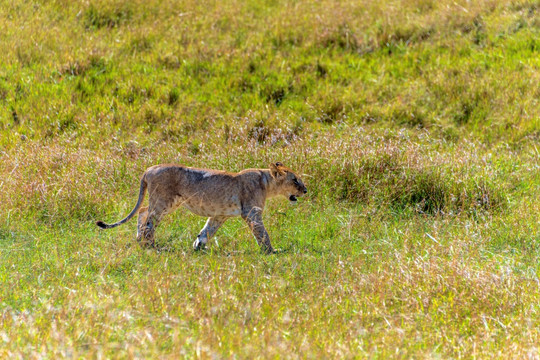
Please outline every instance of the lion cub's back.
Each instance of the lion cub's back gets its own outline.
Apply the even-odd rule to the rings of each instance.
[[[146,175],[149,185],[149,190],[151,193],[153,187],[158,192],[158,187],[167,191],[168,195],[176,198],[175,202],[183,205],[195,213],[205,216],[215,216],[219,215],[236,216],[240,205],[240,184],[233,173],[218,170],[202,169],[168,164],[151,167],[147,170]]]

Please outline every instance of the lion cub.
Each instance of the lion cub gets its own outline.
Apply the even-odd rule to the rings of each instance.
[[[206,224],[200,232],[193,244],[195,251],[204,248],[209,240],[229,217],[240,216],[247,222],[258,243],[267,254],[274,251],[262,220],[262,213],[267,198],[282,195],[287,197],[293,203],[297,201],[297,197],[306,194],[307,190],[303,182],[296,174],[278,161],[267,169],[247,169],[237,173],[215,170],[201,169],[169,164],[158,165],[148,168],[141,178],[138,202],[129,215],[120,221],[110,225],[100,221],[96,223],[99,227],[106,229],[118,226],[128,221],[138,212],[138,220],[137,241],[143,246],[153,247],[155,229],[164,216],[182,206],[198,215],[208,217]],[[149,194],[149,206],[140,208],[147,190]]]

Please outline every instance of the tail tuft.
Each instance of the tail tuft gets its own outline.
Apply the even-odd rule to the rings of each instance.
[[[106,225],[103,221],[100,221],[96,222],[96,225],[101,228],[103,229],[107,229],[108,228],[107,223]]]

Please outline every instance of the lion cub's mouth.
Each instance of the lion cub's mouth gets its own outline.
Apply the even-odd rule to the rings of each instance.
[[[289,197],[289,201],[293,203],[297,202],[297,197],[294,195],[290,195]]]

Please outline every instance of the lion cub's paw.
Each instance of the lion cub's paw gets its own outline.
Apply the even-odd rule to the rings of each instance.
[[[195,251],[204,250],[206,248],[206,244],[205,243],[201,241],[197,238],[194,242],[193,244],[193,248]]]

